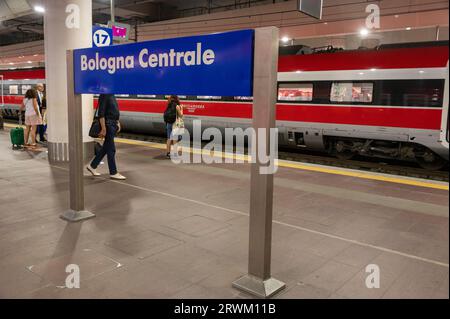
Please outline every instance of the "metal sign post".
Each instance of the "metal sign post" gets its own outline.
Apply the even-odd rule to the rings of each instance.
[[[74,85],[74,71],[73,50],[67,51],[67,69],[68,85],[67,89],[68,99],[68,119],[69,141],[69,149],[70,201],[70,210],[63,213],[60,217],[65,220],[71,222],[76,222],[95,217],[95,215],[85,210],[84,201],[83,146],[82,121],[82,98],[81,94],[75,94]]]
[[[284,283],[271,277],[272,216],[273,202],[273,174],[261,174],[259,168],[263,167],[258,158],[251,165],[250,225],[249,232],[249,257],[248,274],[233,282],[232,286],[261,298],[268,298],[286,287]],[[266,150],[269,150],[270,137],[269,130],[275,128],[275,117],[277,94],[277,71],[278,63],[279,31],[277,27],[257,28],[255,34],[253,101],[253,127],[256,133],[262,128],[266,130],[265,139]],[[260,136],[256,136],[259,142]],[[258,143],[254,147],[259,148]]]

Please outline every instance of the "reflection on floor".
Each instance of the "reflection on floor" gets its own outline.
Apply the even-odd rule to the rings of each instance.
[[[115,182],[106,178],[85,177],[86,207],[96,214],[96,218],[80,223],[68,224],[58,217],[68,206],[68,173],[66,165],[52,166],[47,163],[45,150],[29,151],[12,151],[7,132],[0,133],[0,298],[245,298],[250,297],[232,288],[231,283],[247,271],[249,175],[249,167],[243,164],[191,165],[176,165],[164,158],[163,151],[135,145],[119,145],[118,162],[121,173],[129,178],[124,182]],[[287,288],[275,298],[448,298],[449,280],[448,256],[449,246],[448,191],[286,168],[280,168],[275,178],[272,271],[274,277],[287,283]],[[71,264],[79,265],[81,284],[79,289],[66,288],[66,267]],[[376,264],[380,270],[380,288],[369,289],[366,285],[368,264]],[[101,166],[100,171],[106,175],[108,168]]]

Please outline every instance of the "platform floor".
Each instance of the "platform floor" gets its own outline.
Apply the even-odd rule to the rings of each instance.
[[[0,298],[246,298],[250,296],[233,289],[230,283],[247,272],[249,169],[247,164],[231,165],[175,165],[163,157],[163,151],[143,145],[119,144],[118,161],[120,171],[129,178],[124,182],[112,181],[106,178],[85,177],[86,207],[97,215],[94,219],[72,225],[57,217],[68,207],[68,171],[66,166],[49,166],[45,152],[11,151],[8,132],[0,132]],[[274,277],[287,283],[287,288],[275,298],[449,298],[449,194],[446,190],[291,168],[281,167],[275,177],[272,271]],[[81,271],[81,286],[78,290],[65,288],[67,264],[78,264]],[[367,289],[365,282],[368,275],[364,270],[369,263],[380,267],[381,286],[377,289]],[[106,173],[106,167],[102,166],[99,171]]]

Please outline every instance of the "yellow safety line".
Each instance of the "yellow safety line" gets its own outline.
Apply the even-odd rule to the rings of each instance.
[[[289,168],[294,168],[303,170],[346,176],[381,181],[421,187],[445,190],[449,191],[449,185],[422,181],[418,180],[401,178],[353,171],[321,167],[294,163],[278,160],[276,164],[280,167]],[[134,141],[123,139],[115,139],[120,143],[128,144],[160,149],[166,149],[165,145],[157,143]],[[246,155],[233,155],[224,153],[216,157],[238,159],[245,162],[249,162],[250,157]],[[189,153],[196,154],[207,154],[210,153],[204,150],[190,149],[186,149]]]
[[[280,167],[289,168],[293,168],[303,170],[337,175],[360,178],[407,185],[444,190],[449,191],[449,185],[422,181],[418,180],[401,178],[353,171],[321,167],[294,163],[278,160],[276,164]],[[166,148],[164,144],[149,142],[142,142],[120,138],[115,139],[118,143],[141,146],[162,150]],[[243,161],[244,162],[249,162],[251,157],[244,155],[222,153],[216,157],[226,158]],[[184,149],[192,154],[207,154],[210,153],[204,150],[190,149]],[[4,126],[12,128],[19,126],[5,123]],[[211,156],[215,156],[212,152]]]
[[[351,171],[334,169],[321,167],[316,167],[299,164],[283,162],[279,166],[319,172],[346,176],[367,179],[375,180],[394,183],[416,186],[438,189],[445,190],[450,190],[448,185],[426,182],[417,180],[400,178],[381,175],[376,175],[368,173]]]

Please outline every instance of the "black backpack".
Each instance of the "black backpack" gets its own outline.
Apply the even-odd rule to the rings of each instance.
[[[176,112],[176,103],[172,102],[167,106],[167,107],[164,113],[164,120],[166,123],[173,124],[176,120],[177,113]]]

